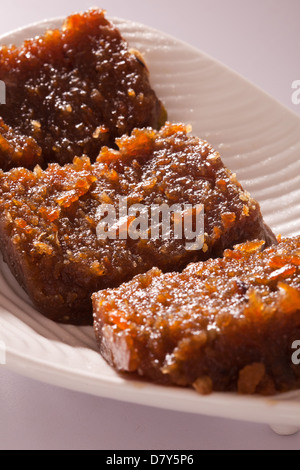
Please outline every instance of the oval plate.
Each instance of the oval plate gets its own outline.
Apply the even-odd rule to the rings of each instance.
[[[278,233],[289,235],[300,233],[300,118],[240,76],[205,54],[163,33],[129,21],[113,19],[130,45],[143,53],[150,70],[152,86],[168,108],[169,120],[192,124],[194,134],[209,141],[221,154],[226,165],[237,174],[239,179],[260,203],[267,223]],[[238,396],[230,393],[215,393],[207,397],[200,396],[193,390],[153,385],[143,381],[120,376],[108,366],[98,353],[92,328],[58,325],[40,315],[32,306],[29,300],[2,261],[0,267],[0,342],[5,344],[7,367],[29,377],[78,391],[125,401],[180,411],[273,424],[300,425],[300,391],[272,398]],[[55,19],[26,27],[1,37],[0,44],[21,44],[23,40],[42,34],[47,29],[61,28],[62,19]]]

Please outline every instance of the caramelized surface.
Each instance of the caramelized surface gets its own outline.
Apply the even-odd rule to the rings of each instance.
[[[95,165],[87,157],[76,158],[73,163],[63,167],[52,163],[45,172],[38,167],[33,172],[23,169],[16,169],[0,174],[0,231],[3,254],[13,272],[29,294],[40,311],[54,320],[77,323],[92,322],[92,309],[91,294],[101,289],[117,286],[139,273],[143,273],[155,266],[165,271],[181,270],[190,262],[218,256],[234,244],[259,237],[266,239],[267,243],[275,241],[275,237],[265,229],[258,203],[244,191],[232,173],[224,167],[219,154],[206,142],[189,135],[186,126],[179,124],[168,124],[158,132],[152,129],[135,130],[129,138],[125,136],[118,140],[119,152],[104,147]],[[170,239],[152,239],[150,233],[148,239],[102,240],[97,239],[96,228],[101,219],[98,209],[103,204],[110,204],[118,210],[120,196],[128,198],[128,208],[135,204],[143,204],[148,210],[153,204],[171,206],[176,203],[203,204],[205,208],[205,242],[201,250],[187,252],[185,238],[176,240],[171,232]],[[134,221],[127,217],[118,226],[119,231]]]
[[[75,14],[66,20],[61,30],[47,31],[45,35],[26,41],[19,48],[4,46],[0,48],[0,79],[6,83],[7,93],[7,105],[0,105],[0,167],[5,170],[19,166],[32,169],[37,163],[44,167],[50,162],[71,163],[74,157],[86,154],[93,160],[97,157],[102,145],[113,145],[116,137],[129,133],[136,127],[152,126],[158,128],[164,124],[166,112],[157,98],[149,83],[148,71],[139,54],[129,52],[128,47],[117,29],[105,17],[103,11],[95,9],[81,14]]]
[[[185,386],[192,385],[201,393],[206,394],[214,390],[222,391],[237,390],[241,393],[254,393],[271,394],[300,387],[300,368],[292,363],[292,343],[300,338],[300,237],[284,240],[278,245],[261,251],[264,242],[252,242],[237,246],[234,251],[226,250],[224,258],[191,264],[181,274],[173,273],[164,274],[156,268],[113,290],[102,291],[93,296],[95,329],[101,352],[108,362],[121,371],[137,372],[141,375],[159,382]]]

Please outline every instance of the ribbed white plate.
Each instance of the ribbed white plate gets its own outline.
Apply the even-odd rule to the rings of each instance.
[[[300,232],[300,119],[264,93],[227,68],[201,52],[162,33],[132,22],[114,19],[131,46],[140,50],[144,55],[150,69],[152,85],[167,107],[170,120],[193,124],[193,133],[211,142],[221,153],[225,162],[238,176],[245,186],[260,202],[266,220],[276,233],[292,235]],[[278,398],[244,397],[233,394],[215,393],[208,397],[201,397],[192,390],[163,387],[120,377],[106,364],[97,352],[92,328],[84,328],[58,325],[46,319],[33,309],[28,299],[11,275],[3,261],[0,265],[0,341],[5,342],[7,366],[13,370],[42,381],[95,395],[176,410],[273,424],[300,425],[300,393],[294,393]],[[0,38],[2,44],[19,44],[25,39],[42,33],[48,28],[60,27],[62,20],[56,19],[27,27]]]

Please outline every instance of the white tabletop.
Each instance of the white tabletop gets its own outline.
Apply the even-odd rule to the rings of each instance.
[[[273,433],[267,425],[245,423],[156,409],[99,398],[50,386],[15,374],[0,365],[0,449],[35,449],[100,449],[109,450],[144,449],[179,450],[232,449],[300,449],[300,434],[290,437],[280,437]],[[300,32],[299,28],[300,0],[176,0],[148,0],[143,2],[136,0],[104,0],[97,5],[105,8],[109,15],[137,21],[164,31],[197,47],[223,62],[260,87],[298,114],[300,114],[300,106],[292,103],[292,82],[300,78]],[[94,6],[96,2],[88,0],[73,0],[69,3],[58,0],[43,2],[32,0],[9,0],[0,14],[0,34],[43,19],[65,15]]]

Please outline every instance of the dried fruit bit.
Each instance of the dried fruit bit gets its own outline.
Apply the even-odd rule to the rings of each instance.
[[[221,179],[216,182],[216,183],[220,189],[222,191],[226,191],[227,189],[227,182],[225,180]]]
[[[296,267],[287,265],[288,266],[282,267],[282,268],[275,271],[270,275],[270,279],[273,280],[285,279],[286,278],[294,275],[296,271]]]
[[[279,307],[282,312],[288,314],[295,312],[295,310],[300,310],[300,291],[294,287],[282,282],[278,282],[278,286],[280,294],[279,299]]]
[[[296,266],[300,266],[300,256],[297,255],[299,254],[296,254],[292,256],[286,255],[278,255],[274,256],[270,259],[269,266],[274,269],[279,269],[285,267],[286,267],[287,264],[291,264]]]
[[[51,208],[43,207],[43,206],[39,209],[39,213],[44,219],[50,221],[48,222],[53,222],[59,218],[61,210],[60,209],[60,208]]]
[[[143,155],[151,154],[154,148],[154,144],[156,135],[154,129],[135,129],[130,136],[124,136],[121,138],[116,140],[120,153],[120,158],[124,158],[124,157],[133,159],[139,157],[142,151]],[[98,160],[101,161],[101,152]]]
[[[216,241],[220,238],[222,234],[222,230],[218,227],[214,227],[213,232],[213,240]]]
[[[206,253],[207,252],[209,248],[207,244],[205,243],[204,242],[202,249],[203,253]]]
[[[53,251],[53,248],[49,245],[45,243],[39,242],[34,242],[33,244],[36,249],[36,252],[39,254],[52,255]]]
[[[248,303],[245,309],[244,313],[246,317],[249,317],[254,316],[252,317],[257,318],[260,316],[264,313],[265,305],[262,297],[256,289],[252,287],[253,288],[249,288],[247,295],[248,295]]]
[[[224,228],[226,230],[232,227],[233,226],[236,219],[236,214],[234,213],[223,213],[221,217]]]
[[[243,208],[243,213],[247,218],[249,215],[249,207],[248,207],[244,205]]]
[[[248,242],[238,245],[235,246],[235,248],[238,252],[239,251],[251,254],[256,252],[261,251],[262,248],[265,244],[265,242],[261,240],[257,240],[259,241],[254,241]]]
[[[93,138],[96,139],[97,139],[103,134],[105,134],[109,132],[109,130],[106,126],[102,125],[98,127],[97,127],[93,134]]]
[[[208,376],[205,376],[198,378],[193,384],[194,389],[200,394],[203,395],[208,395],[212,393],[213,389],[213,383],[210,377]]]
[[[106,272],[106,271],[102,264],[97,261],[94,261],[91,266],[91,270],[92,274],[93,274],[97,276],[103,276]]]

